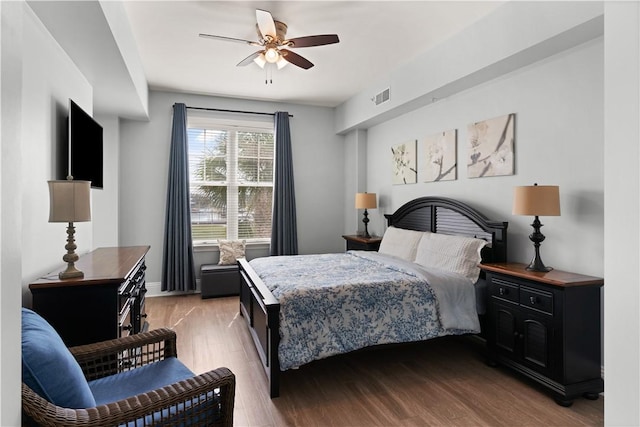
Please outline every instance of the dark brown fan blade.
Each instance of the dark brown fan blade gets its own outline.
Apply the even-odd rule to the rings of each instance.
[[[280,52],[286,61],[304,69],[309,69],[315,65],[303,57],[289,50],[285,49],[281,49]]]
[[[256,42],[247,40],[228,37],[201,33],[200,32],[199,36],[205,38],[217,39],[226,41],[230,41],[235,42],[247,44],[255,46],[261,46],[261,44]]]
[[[264,52],[261,50],[256,52],[255,52],[250,55],[237,64],[237,66],[245,66],[253,62],[253,60],[261,54]]]
[[[284,43],[291,43],[289,46],[293,48],[306,47],[318,46],[331,44],[338,43],[340,38],[335,34],[328,34],[324,35],[318,35],[301,37],[289,39]]]

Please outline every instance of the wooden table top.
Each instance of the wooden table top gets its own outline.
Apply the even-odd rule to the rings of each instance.
[[[60,269],[50,273],[28,285],[30,289],[35,289],[47,287],[73,286],[88,285],[98,281],[102,283],[108,282],[119,283],[123,281],[129,274],[139,260],[144,257],[150,248],[150,246],[132,246],[130,247],[113,247],[99,248],[86,254],[80,256],[79,260],[75,263],[76,267],[84,273],[84,278],[75,278],[62,280],[58,277],[58,273],[66,268],[65,264],[61,265]]]
[[[481,269],[498,273],[506,274],[522,278],[552,285],[564,287],[579,286],[602,286],[604,283],[604,279],[598,277],[590,276],[554,269],[548,272],[540,272],[525,270],[528,264],[520,263],[489,263],[480,265]]]

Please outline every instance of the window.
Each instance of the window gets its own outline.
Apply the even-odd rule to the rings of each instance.
[[[188,134],[192,236],[195,244],[213,242],[218,239],[244,239],[248,242],[269,241],[271,236],[274,142],[272,122],[221,121],[210,118],[189,118]]]

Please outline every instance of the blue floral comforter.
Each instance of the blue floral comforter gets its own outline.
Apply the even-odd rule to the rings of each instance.
[[[296,368],[311,361],[379,344],[419,341],[445,335],[479,332],[473,284],[460,276],[441,271],[424,271],[419,266],[373,252],[352,251],[345,253],[256,258],[249,263],[280,303],[280,342],[278,351],[281,370]]]

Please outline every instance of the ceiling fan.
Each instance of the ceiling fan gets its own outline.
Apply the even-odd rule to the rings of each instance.
[[[254,62],[262,68],[269,63],[276,64],[278,69],[289,63],[307,70],[315,65],[308,60],[289,49],[294,48],[318,46],[338,43],[339,39],[336,34],[316,35],[286,39],[287,25],[280,21],[274,20],[270,12],[263,10],[257,9],[256,14],[258,41],[252,41],[222,36],[199,33],[200,37],[243,43],[262,48],[238,63],[237,66],[245,66]]]

